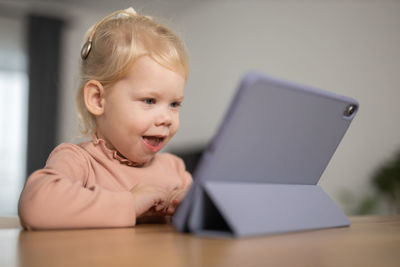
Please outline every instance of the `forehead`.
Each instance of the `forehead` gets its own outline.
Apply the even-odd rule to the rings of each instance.
[[[183,94],[183,91],[185,83],[185,79],[179,74],[159,64],[148,56],[143,56],[138,59],[132,66],[129,70],[124,80],[124,82],[128,83],[132,86],[139,90],[153,90],[174,91],[178,94]]]
[[[161,72],[165,72],[165,73],[169,72],[172,74],[181,76],[184,80],[186,80],[185,75],[180,66],[176,66],[180,64],[177,64],[173,65],[172,63],[168,62],[164,62],[160,60],[155,59],[150,55],[142,55],[137,58],[132,65],[132,66],[128,71],[128,75],[130,75],[135,74],[131,72],[144,72],[145,72],[149,74],[154,75]]]

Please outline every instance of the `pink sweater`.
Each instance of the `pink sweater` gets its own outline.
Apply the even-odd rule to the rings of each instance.
[[[161,186],[171,190],[175,188],[187,188],[192,181],[191,175],[186,171],[183,161],[177,157],[166,153],[157,154],[149,166],[143,167],[134,167],[129,160],[121,158],[116,152],[109,149],[105,146],[104,140],[93,138],[93,142],[88,142],[76,145],[65,142],[54,149],[47,160],[45,168],[35,171],[28,179],[19,201],[19,214],[22,225],[28,229],[84,228],[105,227],[125,227],[134,226],[136,222],[135,207],[135,197],[129,192],[137,183],[143,183]]]

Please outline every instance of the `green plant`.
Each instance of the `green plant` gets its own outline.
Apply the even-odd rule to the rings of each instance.
[[[363,198],[359,204],[355,208],[353,205],[353,214],[370,214],[376,212],[378,208],[382,204],[386,204],[388,208],[389,212],[393,214],[400,213],[400,151],[398,151],[393,158],[385,163],[376,170],[371,177],[371,183],[374,190],[374,193]],[[354,197],[351,193],[347,192],[345,196],[348,204],[355,201]]]
[[[384,198],[388,202],[391,213],[400,213],[400,150],[391,161],[386,163],[376,171],[372,177],[372,183],[378,194]]]

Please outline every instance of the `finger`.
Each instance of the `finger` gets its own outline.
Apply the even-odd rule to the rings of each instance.
[[[180,204],[182,199],[175,198],[172,202],[172,203],[175,207],[179,205]]]
[[[154,208],[155,211],[158,212],[162,211],[165,207],[163,206],[165,205],[156,205]]]
[[[185,196],[187,192],[187,190],[180,190],[182,191],[178,192],[172,202],[175,206],[179,205],[181,203]]]
[[[170,215],[174,214],[175,210],[175,207],[173,206],[169,206],[167,210],[167,214]]]

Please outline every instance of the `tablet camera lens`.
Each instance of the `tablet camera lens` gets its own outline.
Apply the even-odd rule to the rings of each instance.
[[[344,116],[349,117],[356,111],[357,107],[356,105],[352,104],[351,104],[347,106],[344,112]]]

